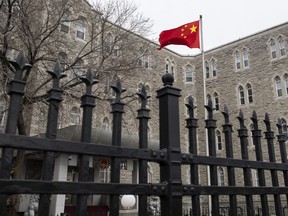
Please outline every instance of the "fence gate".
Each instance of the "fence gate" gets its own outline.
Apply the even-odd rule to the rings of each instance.
[[[189,153],[182,153],[180,149],[179,107],[180,89],[173,87],[173,77],[170,73],[163,75],[162,79],[164,86],[156,92],[159,100],[160,134],[160,146],[159,150],[148,149],[148,130],[149,110],[146,106],[148,97],[144,86],[138,94],[142,103],[138,111],[139,127],[139,149],[121,147],[121,127],[124,104],[121,100],[121,95],[124,91],[119,80],[112,87],[116,95],[115,100],[112,105],[113,120],[112,139],[112,146],[91,144],[91,128],[92,114],[95,103],[96,97],[92,95],[92,87],[96,82],[90,69],[85,77],[81,78],[86,85],[86,92],[81,99],[81,106],[83,110],[83,116],[81,142],[73,142],[56,139],[59,106],[62,100],[62,91],[59,87],[60,80],[63,76],[58,62],[55,66],[54,70],[49,72],[53,80],[53,85],[49,93],[49,105],[48,118],[45,138],[39,138],[16,135],[17,127],[17,114],[20,108],[25,85],[22,79],[23,73],[31,65],[25,64],[24,56],[21,51],[16,61],[10,63],[16,70],[14,79],[10,83],[10,102],[5,133],[0,135],[0,145],[2,152],[0,171],[0,216],[8,216],[7,199],[13,194],[40,194],[38,216],[49,216],[50,199],[52,194],[72,194],[77,195],[77,216],[87,215],[87,196],[93,194],[109,195],[110,199],[109,211],[111,216],[119,216],[119,197],[124,194],[138,195],[139,205],[139,216],[149,215],[147,209],[147,200],[149,196],[160,196],[161,216],[181,216],[185,213],[198,216],[207,214],[200,197],[211,196],[211,211],[213,216],[224,215],[284,215],[287,208],[288,181],[286,145],[286,134],[283,133],[281,123],[277,124],[279,131],[278,140],[281,158],[281,162],[277,162],[274,151],[274,134],[271,128],[268,113],[264,119],[266,127],[265,138],[269,151],[269,162],[264,162],[261,144],[261,132],[258,126],[258,119],[255,111],[251,119],[254,125],[252,132],[256,155],[256,162],[248,159],[248,131],[244,123],[244,115],[240,110],[238,118],[240,126],[238,130],[238,135],[240,142],[242,159],[233,159],[232,126],[229,122],[229,112],[226,106],[223,112],[225,122],[223,129],[225,140],[226,158],[216,157],[216,144],[215,135],[216,121],[213,117],[213,108],[211,100],[206,107],[207,112],[206,129],[208,136],[209,156],[198,155],[197,130],[197,120],[194,116],[194,105],[191,97],[186,105],[190,113],[186,123],[189,134]],[[23,180],[11,179],[11,174],[14,155],[15,150],[37,151],[43,153],[41,180]],[[53,181],[54,159],[56,154],[78,154],[79,162],[79,173],[78,182]],[[111,183],[88,182],[89,160],[91,156],[111,157]],[[126,184],[120,183],[120,163],[122,158],[139,160],[139,184]],[[147,162],[157,162],[160,167],[160,183],[147,183]],[[211,180],[209,186],[200,186],[199,169],[200,165],[208,166]],[[191,184],[182,184],[181,175],[181,165],[190,165],[191,175]],[[218,167],[226,167],[228,184],[222,186],[218,184]],[[182,200],[185,195],[191,197],[192,212],[184,212],[182,208]],[[251,169],[258,171],[259,187],[253,187],[251,180]],[[236,168],[245,178],[242,186],[236,184]],[[227,206],[221,206],[219,200],[223,195],[228,197]],[[285,185],[279,186],[278,175],[282,174]],[[267,173],[272,180],[272,186],[266,186]],[[253,198],[256,194],[260,199],[260,204],[256,206]],[[245,202],[239,205],[239,197],[244,197]]]

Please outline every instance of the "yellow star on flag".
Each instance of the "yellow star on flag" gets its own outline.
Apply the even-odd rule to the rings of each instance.
[[[194,26],[194,25],[190,28],[191,32],[190,33],[196,32],[197,30],[197,26]]]

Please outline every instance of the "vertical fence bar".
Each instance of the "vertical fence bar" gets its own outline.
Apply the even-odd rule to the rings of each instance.
[[[12,134],[16,134],[17,128],[18,114],[20,110],[23,94],[24,96],[24,90],[26,83],[22,80],[23,72],[31,67],[31,65],[25,63],[24,51],[20,51],[17,57],[16,61],[8,61],[13,66],[15,70],[15,74],[14,79],[10,81],[9,86],[9,91],[8,93],[10,96],[9,108],[5,133]],[[2,154],[0,170],[0,179],[9,179],[12,167],[13,153],[13,148],[2,148]],[[0,195],[0,216],[7,216],[7,209],[5,208],[6,204],[7,195]]]
[[[285,164],[287,164],[288,163],[287,154],[286,146],[287,134],[283,133],[283,129],[282,126],[281,121],[279,118],[277,124],[278,131],[278,135],[277,135],[279,146],[281,158],[281,162]],[[288,171],[286,170],[284,170],[283,173],[285,186],[288,187]],[[288,207],[288,194],[286,194],[286,200],[287,204],[286,204]]]
[[[273,143],[274,137],[274,133],[271,129],[271,125],[269,116],[266,112],[264,122],[266,126],[266,132],[264,132],[265,136],[265,138],[267,141],[268,151],[269,157],[269,161],[275,163],[276,161],[274,146],[274,141]],[[281,216],[283,215],[281,205],[281,199],[279,194],[275,194],[274,196],[274,200],[275,210],[277,216]],[[270,170],[271,174],[272,182],[273,187],[278,187],[279,185],[277,170]]]
[[[179,99],[181,90],[172,86],[174,79],[173,74],[167,73],[162,76],[162,80],[165,86],[157,91],[157,98],[159,98],[160,138],[160,150],[164,150],[167,151],[167,161],[164,163],[160,163],[160,182],[167,182],[168,195],[161,196],[161,215],[170,216],[178,216],[182,215],[182,198],[183,190],[182,192],[181,169],[181,163],[180,140],[179,115]]]
[[[150,110],[146,108],[147,100],[151,97],[147,95],[146,89],[144,85],[143,84],[141,91],[137,93],[139,97],[141,100],[141,107],[138,111],[138,115],[137,117],[139,120],[139,148],[142,149],[148,149],[148,120],[150,119],[149,114]],[[139,183],[147,183],[147,175],[148,169],[147,160],[139,160],[139,169],[138,167],[139,173]],[[139,195],[139,208],[138,213],[139,211],[139,216],[146,216],[148,215],[147,208],[147,195]]]
[[[197,126],[198,128],[197,120],[194,116],[194,109],[196,109],[193,102],[192,96],[188,96],[188,102],[189,103],[185,104],[188,109],[189,114],[189,118],[186,119],[186,127],[188,128],[189,138],[189,153],[191,154],[198,155],[197,144]],[[199,185],[199,171],[198,166],[197,164],[193,164],[191,165],[190,166],[190,174],[191,184],[194,185]],[[201,211],[200,210],[200,196],[198,195],[193,195],[192,198],[192,215],[195,216],[200,216]]]
[[[97,83],[99,82],[93,79],[93,74],[91,68],[89,68],[86,74],[86,78],[82,77],[80,79],[85,83],[86,87],[86,94],[81,97],[81,107],[83,107],[83,115],[82,126],[81,141],[86,142],[91,142],[92,117],[92,113],[93,109],[95,106],[95,99],[96,97],[92,95],[92,86]],[[89,161],[90,157],[86,155],[80,154],[79,157],[79,174],[78,181],[81,182],[89,181]],[[83,216],[87,215],[87,200],[88,196],[86,195],[78,195],[77,198],[77,216]]]
[[[52,76],[53,84],[52,89],[48,90],[49,99],[48,97],[49,107],[47,124],[46,133],[46,138],[52,139],[56,139],[58,120],[58,115],[60,103],[63,99],[62,98],[62,91],[59,87],[60,79],[67,76],[61,72],[60,64],[57,60],[53,71],[47,71]],[[53,177],[54,167],[54,153],[45,151],[43,156],[43,160],[41,176],[42,180],[47,181],[52,181]],[[48,216],[49,214],[50,199],[51,195],[49,194],[40,194],[39,209],[38,214],[42,216]]]
[[[242,110],[240,110],[238,117],[237,117],[239,121],[240,127],[238,130],[238,136],[240,140],[241,147],[241,151],[242,159],[245,160],[249,160],[248,149],[248,142],[247,138],[248,136],[247,129],[244,123],[244,118]],[[245,196],[246,200],[246,204],[247,208],[246,207],[247,213],[247,215],[254,215],[253,198],[253,196],[251,195],[247,195]],[[251,173],[250,168],[246,167],[243,168],[244,180],[244,185],[247,186],[252,186],[251,177]]]
[[[213,117],[213,109],[212,100],[210,99],[209,98],[208,103],[205,107],[208,113],[207,118],[205,121],[207,130],[208,138],[209,152],[209,156],[215,157],[216,155],[216,144],[215,135],[216,121]],[[210,173],[211,185],[213,186],[217,186],[218,184],[218,177],[217,166],[213,165],[213,161],[210,166]],[[219,214],[219,196],[217,195],[211,195],[212,207],[213,216],[218,216]]]
[[[261,130],[259,130],[258,125],[258,119],[256,113],[254,109],[251,119],[254,127],[253,128],[252,133],[253,143],[255,147],[256,159],[258,161],[263,161],[263,157],[261,143]],[[269,216],[269,209],[267,195],[260,195],[261,200],[262,214],[265,216]],[[259,186],[266,186],[264,169],[259,168],[258,171]]]
[[[127,90],[123,89],[122,88],[120,79],[117,79],[116,84],[115,86],[111,86],[114,91],[116,95],[115,97],[115,101],[112,105],[113,120],[112,139],[112,146],[121,146],[122,126],[122,115],[124,112],[124,103],[121,102],[121,94]],[[120,159],[115,157],[114,157],[112,158],[111,159],[111,183],[119,183],[120,181]],[[119,195],[115,194],[110,196],[110,215],[113,216],[118,216],[119,214]]]
[[[230,114],[228,109],[226,105],[224,107],[224,112],[222,112],[223,115],[225,120],[225,124],[223,126],[223,130],[225,137],[226,158],[233,158],[233,154],[232,135],[232,124],[229,123],[229,116]],[[230,206],[230,210],[229,215],[232,216],[237,215],[237,199],[236,195],[230,195],[229,198]],[[229,166],[227,167],[228,177],[228,185],[230,186],[234,186],[236,185],[235,178],[235,171],[234,167]]]

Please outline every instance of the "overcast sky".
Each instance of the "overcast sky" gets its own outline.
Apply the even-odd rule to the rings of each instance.
[[[146,17],[150,17],[154,24],[153,30],[154,34],[149,38],[158,40],[159,33],[163,30],[174,28],[186,23],[198,20],[201,14],[203,18],[203,23],[204,51],[230,42],[283,23],[288,22],[288,0],[273,0],[275,1],[264,0],[189,0],[127,0],[135,3],[138,7],[140,12]],[[181,46],[170,45],[166,47],[183,55],[199,53],[199,49],[191,49]]]

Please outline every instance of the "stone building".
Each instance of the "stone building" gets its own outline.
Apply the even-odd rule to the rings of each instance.
[[[112,118],[110,102],[114,99],[113,93],[109,88],[117,78],[121,79],[123,88],[127,89],[124,95],[123,101],[126,105],[123,123],[123,132],[126,138],[124,145],[136,145],[132,143],[137,141],[137,133],[138,123],[136,118],[139,101],[136,94],[144,84],[150,97],[148,105],[150,110],[149,135],[153,148],[157,148],[159,136],[158,111],[158,104],[155,91],[161,87],[161,78],[164,73],[172,73],[175,79],[174,86],[181,89],[180,112],[181,151],[188,152],[188,133],[185,127],[185,120],[187,116],[187,109],[185,105],[188,97],[192,96],[197,107],[196,116],[199,120],[198,138],[199,148],[199,154],[206,155],[206,146],[204,125],[205,114],[204,103],[209,97],[212,101],[214,108],[214,116],[217,121],[216,135],[217,147],[217,156],[225,158],[224,138],[222,132],[222,126],[224,122],[221,112],[226,104],[231,114],[231,122],[236,132],[238,127],[237,116],[241,108],[245,116],[247,129],[253,129],[253,124],[249,119],[252,115],[253,110],[257,111],[259,119],[263,119],[266,112],[270,114],[270,118],[274,126],[272,130],[277,131],[275,125],[280,117],[284,130],[288,117],[287,109],[288,87],[288,75],[287,46],[288,22],[209,50],[205,51],[205,63],[202,62],[202,55],[186,56],[173,52],[167,48],[157,51],[158,44],[141,36],[113,26],[110,31],[105,32],[103,44],[113,56],[106,66],[119,60],[124,61],[139,54],[134,60],[135,66],[129,71],[127,67],[115,69],[114,74],[111,67],[107,73],[103,72],[99,75],[101,67],[93,69],[99,81],[94,90],[97,100],[93,118],[93,124],[95,132],[95,143],[99,142],[96,134],[108,144],[111,133]],[[76,22],[60,21],[58,34],[72,45],[70,48],[61,46],[53,52],[57,54],[63,67],[67,67],[65,82],[85,73],[89,65],[98,65],[94,63],[102,58],[92,51],[89,58],[74,62],[79,50],[92,41],[89,29],[94,27],[88,20],[82,18]],[[79,97],[83,91],[82,86],[78,86],[74,91],[74,95],[66,94],[60,110],[59,125],[59,138],[74,140],[80,139],[78,124],[81,124],[81,110]],[[47,109],[42,102],[37,102],[27,108],[29,127],[28,134],[32,136],[41,134],[45,132]],[[65,155],[56,159],[55,178],[70,181],[77,181],[77,158],[73,155]],[[97,158],[91,158],[91,181],[109,182],[109,159]],[[75,205],[75,197],[68,195],[58,195],[53,198],[51,214],[56,215],[68,209],[72,212]],[[137,161],[123,160],[121,174],[121,181],[130,182],[137,182]],[[34,168],[39,170],[41,161],[37,160],[38,154],[27,154],[24,165],[28,168],[23,175],[27,178],[35,178],[36,171],[30,168],[32,163]],[[97,13],[84,1],[80,9],[64,15],[78,17],[80,12],[81,17]],[[149,181],[159,182],[159,167],[151,162],[149,172]],[[88,197],[89,206],[107,205],[106,197],[95,196]],[[227,171],[225,167],[218,167],[218,180],[220,185],[227,184]],[[119,31],[125,32],[123,39],[125,46],[121,49],[113,43]],[[235,158],[241,158],[240,151],[236,133],[234,133],[234,150]],[[183,183],[190,183],[189,169],[183,165],[182,176]],[[206,167],[201,167],[200,180],[202,185],[207,185]],[[185,197],[183,201],[184,213],[188,215],[191,204],[190,199]],[[250,158],[255,158],[255,151],[250,134],[249,140]],[[124,213],[137,215],[137,205],[131,210],[120,210]],[[252,171],[253,184],[257,186],[258,182],[257,171]],[[243,173],[237,172],[237,184],[243,184]],[[0,101],[0,111],[5,110],[6,102],[3,97]],[[5,112],[1,113],[0,123],[3,128],[5,124]],[[208,198],[203,196],[203,213],[208,205]],[[267,148],[263,145],[263,159],[268,160]],[[203,94],[203,64],[206,89],[206,95]],[[51,60],[47,65],[41,63],[39,67],[47,68],[52,66]],[[226,206],[227,199],[223,198],[222,206]],[[264,124],[260,124],[261,129],[265,131]],[[18,211],[27,211],[20,206]],[[38,80],[42,80],[43,76],[37,76]],[[11,59],[16,54],[10,54]],[[279,149],[275,151],[279,155]]]

